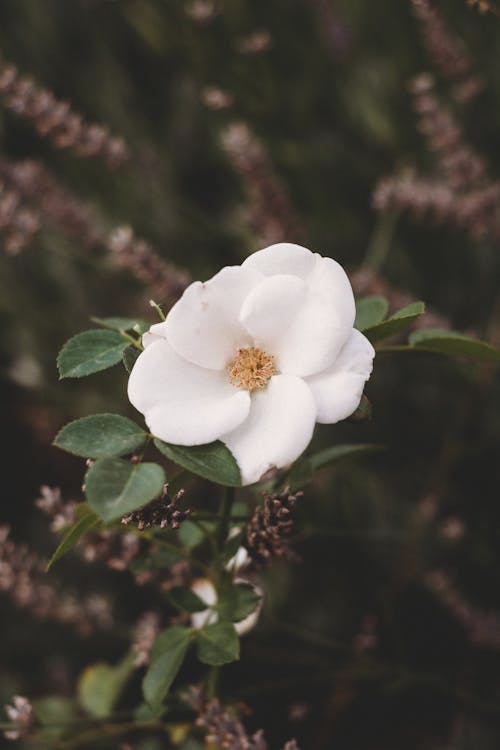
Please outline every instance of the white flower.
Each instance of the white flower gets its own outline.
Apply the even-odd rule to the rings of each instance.
[[[212,624],[218,621],[218,615],[216,611],[216,606],[218,599],[216,590],[212,582],[206,578],[199,578],[194,581],[191,586],[191,591],[197,595],[207,606],[207,609],[191,614],[190,618],[192,627],[196,629],[200,629],[207,625]],[[262,598],[256,609],[239,622],[234,623],[237,634],[241,636],[246,634],[255,627],[259,619],[262,607]],[[243,578],[235,578],[235,584],[244,584],[252,587],[255,593],[262,597],[263,593],[260,587]]]
[[[270,468],[288,466],[304,451],[311,439],[315,423],[335,423],[351,415],[359,404],[365,382],[370,376],[374,351],[369,341],[354,328],[355,306],[352,290],[345,272],[337,262],[295,244],[279,243],[254,253],[239,266],[225,267],[208,282],[193,282],[170,311],[165,321],[155,325],[142,337],[145,348],[137,360],[130,377],[128,391],[130,402],[143,414],[151,433],[167,442],[187,446],[209,443],[218,439],[225,443],[238,463],[244,484],[254,483]]]

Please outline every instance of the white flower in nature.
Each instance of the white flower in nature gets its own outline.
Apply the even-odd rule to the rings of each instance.
[[[196,613],[192,613],[190,617],[192,627],[198,629],[218,621],[218,615],[214,608],[217,603],[217,593],[215,587],[209,579],[203,578],[195,580],[191,586],[191,590],[207,605],[207,609]],[[262,607],[262,599],[255,610],[241,621],[234,623],[235,628],[239,636],[244,635],[254,628],[258,621]],[[262,596],[262,589],[258,586],[245,579],[236,578],[235,583],[245,584],[252,587],[256,594]]]
[[[271,468],[288,466],[304,451],[311,439],[315,423],[335,423],[351,415],[359,404],[365,382],[371,374],[374,349],[368,340],[354,328],[355,306],[352,288],[342,267],[335,261],[294,244],[280,243],[251,254],[240,266],[227,266],[205,283],[195,282],[190,285],[162,323],[156,324],[143,336],[144,350],[137,360],[130,377],[128,391],[130,402],[143,414],[151,432],[166,442],[187,446],[205,444],[219,439],[229,448],[239,465],[243,484],[253,483]]]

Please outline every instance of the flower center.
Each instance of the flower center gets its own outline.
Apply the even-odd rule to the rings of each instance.
[[[271,377],[275,374],[276,370],[274,356],[270,355],[258,348],[253,347],[239,349],[236,358],[228,365],[229,379],[231,384],[238,388],[251,391],[265,387]]]

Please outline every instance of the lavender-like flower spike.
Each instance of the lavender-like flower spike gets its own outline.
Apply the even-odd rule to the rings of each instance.
[[[72,111],[68,102],[57,100],[49,90],[39,87],[31,78],[22,76],[14,65],[3,62],[0,65],[0,93],[6,106],[16,114],[32,122],[35,128],[40,135],[50,138],[57,148],[71,149],[77,156],[84,157],[92,156],[101,158],[109,168],[115,169],[128,159],[128,150],[122,138],[112,136],[106,127],[96,124],[86,124],[79,115]]]

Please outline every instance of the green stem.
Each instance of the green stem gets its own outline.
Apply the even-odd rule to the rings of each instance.
[[[235,497],[235,489],[232,487],[227,487],[222,499],[219,511],[219,525],[217,533],[217,540],[219,553],[221,553],[228,535],[231,518],[231,512]]]
[[[363,265],[371,269],[377,273],[385,261],[390,249],[397,222],[401,212],[399,209],[393,209],[384,212],[380,215],[373,232],[369,243]]]
[[[210,701],[217,697],[217,690],[220,674],[220,667],[212,667],[207,680],[207,696]]]

